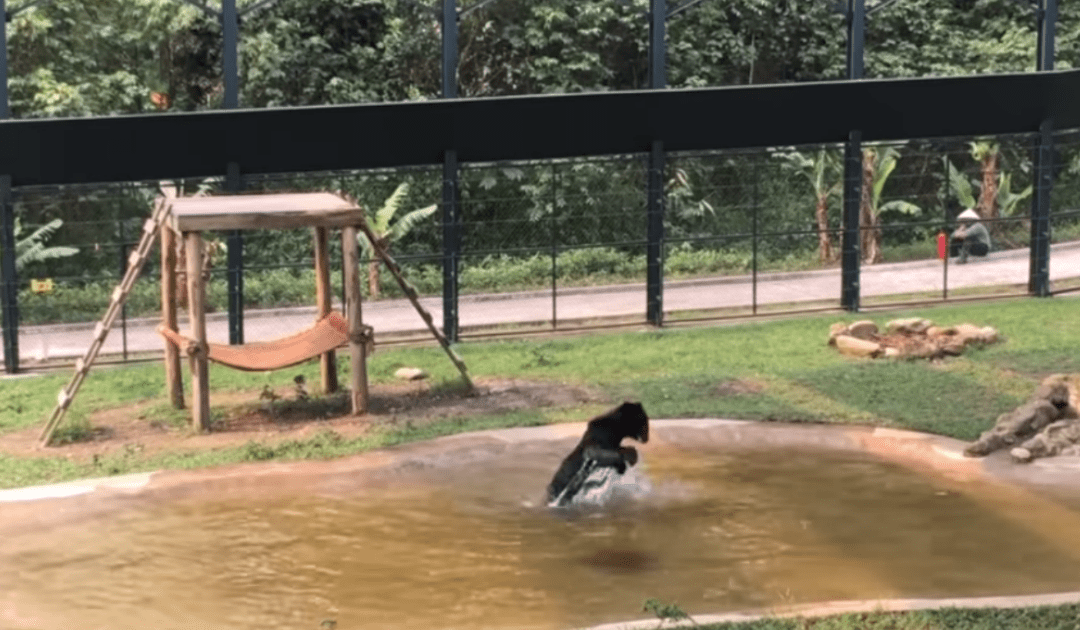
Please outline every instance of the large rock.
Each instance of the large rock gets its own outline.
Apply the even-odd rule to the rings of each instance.
[[[886,331],[889,333],[914,334],[919,334],[924,333],[927,329],[933,325],[932,321],[923,318],[914,317],[892,320],[886,324]]]
[[[846,334],[835,337],[835,343],[838,349],[842,354],[859,357],[877,357],[883,353],[883,349],[882,345],[876,342],[860,339]]]
[[[1076,448],[1080,441],[1080,422],[1076,419],[1058,420],[1050,424],[1037,434],[1010,451],[1011,456],[1018,461],[1026,462],[1036,458],[1054,456]]]
[[[846,334],[848,326],[845,322],[836,322],[830,326],[828,345],[836,345],[836,338],[841,335]]]
[[[420,380],[428,378],[428,373],[419,368],[409,367],[402,367],[395,371],[395,377],[402,380]]]
[[[1035,400],[1024,404],[1012,411],[1000,415],[991,429],[983,433],[976,442],[965,449],[964,454],[968,456],[984,456],[1003,447],[1016,445],[1033,436],[1039,431],[1058,419],[1060,411],[1047,400]]]
[[[885,332],[881,332],[876,324],[868,319],[848,324],[840,322],[832,324],[829,333],[829,345],[838,346],[837,340],[844,336],[881,345],[880,352],[865,344],[856,344],[846,340],[844,353],[855,356],[934,359],[963,354],[969,345],[994,343],[1000,339],[994,327],[982,327],[967,323],[948,327],[937,326],[931,320],[915,317],[891,320],[886,324]]]
[[[846,334],[855,338],[865,340],[872,340],[879,332],[878,326],[873,321],[867,320],[861,320],[848,325]]]
[[[1058,375],[1049,376],[1038,386],[1031,400],[1012,411],[999,416],[993,427],[982,434],[978,440],[965,449],[965,456],[984,456],[1001,448],[1016,446],[1009,452],[1015,460],[1022,461],[1063,453],[1080,443],[1080,422],[1076,407],[1072,404],[1076,399],[1076,376]]]

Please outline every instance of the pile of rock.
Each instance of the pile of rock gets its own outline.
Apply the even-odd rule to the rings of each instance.
[[[830,329],[828,344],[837,348],[842,354],[864,357],[924,358],[929,359],[961,355],[967,346],[974,344],[983,345],[997,342],[1000,338],[997,330],[992,327],[982,327],[966,323],[948,327],[941,327],[924,318],[907,318],[888,321],[883,333],[873,321],[863,320],[849,324],[841,322],[833,324]]]
[[[1080,455],[1080,415],[1077,410],[1080,403],[1080,375],[1058,375],[1049,376],[1040,384],[1030,401],[1013,410],[998,417],[994,426],[964,451],[968,457],[984,456],[1005,447],[1011,447],[1010,454],[1015,461],[1028,462],[1036,458],[1058,455]]]

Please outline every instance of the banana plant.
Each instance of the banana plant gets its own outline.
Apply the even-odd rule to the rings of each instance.
[[[891,147],[863,149],[863,183],[864,189],[860,207],[861,243],[864,261],[871,264],[882,261],[882,234],[880,224],[881,213],[891,211],[911,215],[919,215],[922,211],[919,206],[907,200],[892,200],[882,204],[881,201],[884,185],[896,167],[900,154],[895,148]]]
[[[46,242],[62,226],[63,221],[59,217],[38,228],[26,237],[20,238],[24,229],[19,219],[15,219],[14,227],[15,245],[15,270],[20,270],[29,264],[42,261],[72,256],[78,253],[78,248],[63,246],[46,246]]]
[[[367,218],[369,226],[376,237],[377,243],[384,252],[389,252],[393,243],[401,239],[415,226],[432,215],[438,209],[436,204],[413,210],[399,217],[397,215],[408,194],[409,186],[408,182],[402,182],[377,211]],[[364,256],[368,259],[368,271],[369,293],[371,299],[378,299],[380,292],[379,287],[381,263],[366,235],[362,234],[357,237]]]
[[[979,208],[981,217],[991,218],[995,216],[1010,217],[1014,216],[1020,203],[1032,195],[1033,189],[1031,185],[1017,192],[1012,192],[1011,173],[998,173],[994,179],[992,189],[995,195],[994,203],[988,206],[998,208],[1000,212],[995,215],[988,215],[982,203],[985,194],[987,181],[984,173],[983,181],[980,185],[980,197],[976,199],[972,180],[954,166],[951,161],[946,158],[951,190],[963,208]]]
[[[824,263],[830,261],[834,256],[834,249],[829,226],[828,212],[829,200],[840,192],[842,181],[842,163],[838,152],[822,148],[815,154],[809,155],[796,151],[784,152],[777,155],[786,161],[788,167],[807,178],[813,188],[815,199],[815,218],[819,240],[819,260]]]

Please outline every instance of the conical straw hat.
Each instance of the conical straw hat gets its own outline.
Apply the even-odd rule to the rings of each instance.
[[[980,216],[974,209],[968,208],[958,215],[957,219],[962,220],[966,219],[976,221],[980,220]]]

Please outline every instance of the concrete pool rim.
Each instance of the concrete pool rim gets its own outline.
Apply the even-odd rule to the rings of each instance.
[[[1080,486],[1080,457],[1055,457],[1024,464],[1014,463],[1004,451],[980,458],[966,458],[962,452],[968,443],[954,438],[909,430],[862,425],[768,422],[708,418],[652,419],[654,442],[665,442],[665,434],[680,430],[724,432],[737,438],[728,442],[733,448],[748,449],[775,447],[812,447],[870,453],[887,459],[924,464],[936,469],[962,471],[966,474],[1024,484]],[[570,440],[581,435],[586,423],[575,422],[459,433],[325,460],[301,460],[235,463],[200,469],[151,471],[0,490],[0,504],[65,498],[96,494],[139,494],[164,484],[175,486],[241,477],[271,477],[302,468],[326,467],[330,472],[356,472],[384,465],[388,459],[416,452],[437,452],[440,448],[488,443],[510,444],[537,441]],[[348,463],[375,460],[364,465],[349,466]],[[333,467],[334,461],[346,465]]]

